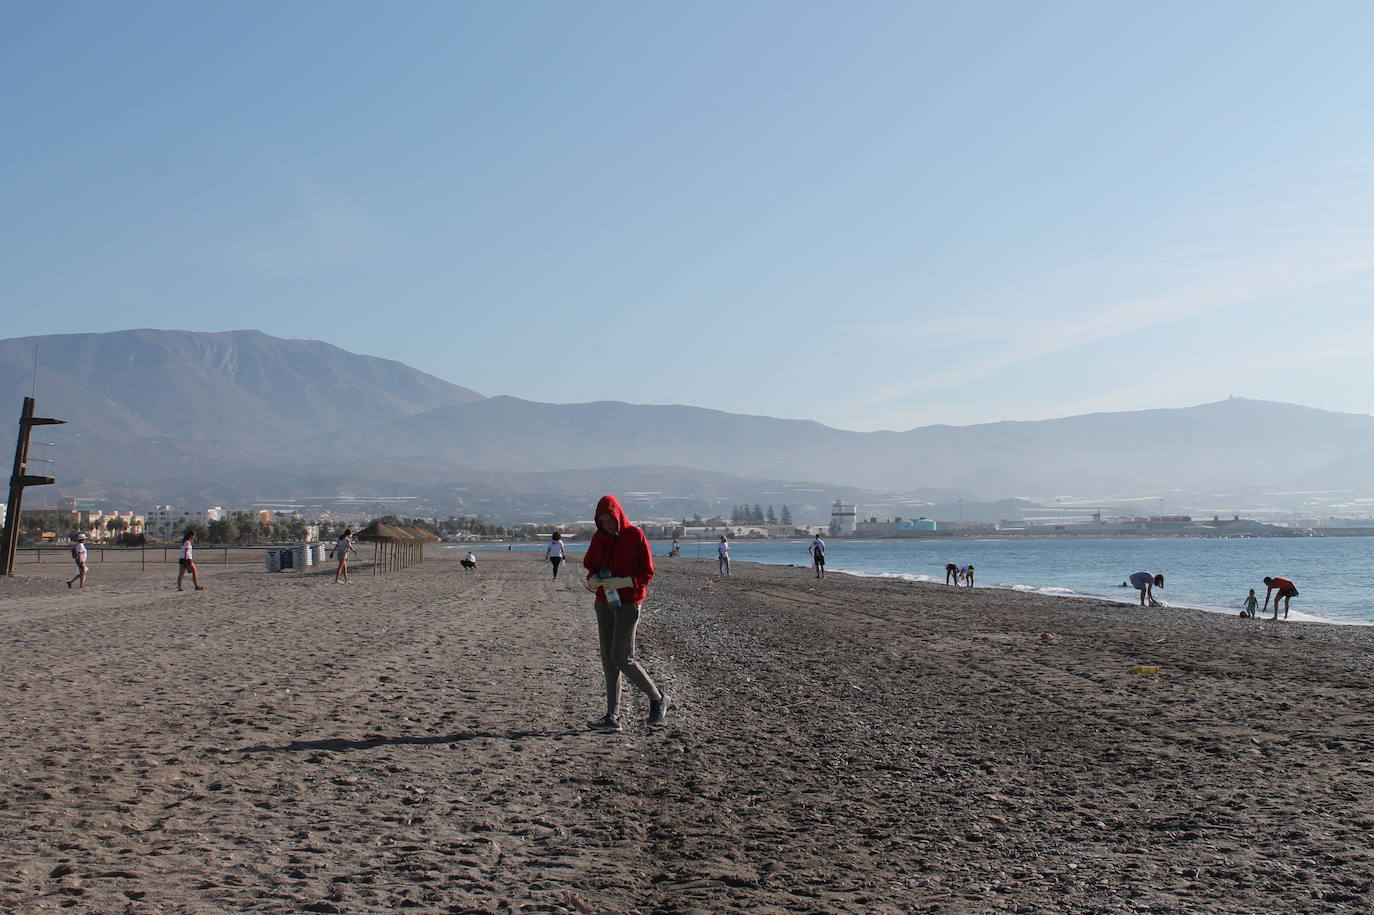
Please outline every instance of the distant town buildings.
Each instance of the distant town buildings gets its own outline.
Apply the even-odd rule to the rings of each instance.
[[[105,542],[115,540],[124,533],[137,534],[143,533],[145,518],[131,511],[115,511],[88,510],[73,510],[68,513],[68,522],[73,530],[87,535],[88,539],[94,542]]]
[[[936,532],[940,527],[940,523],[933,519],[925,518],[910,519],[898,518],[880,521],[875,517],[871,517],[868,521],[857,521],[855,534],[859,536],[889,536],[921,532],[925,533]]]
[[[156,505],[145,514],[144,532],[150,537],[160,540],[167,540],[179,535],[191,524],[197,522],[204,524],[218,520],[227,513],[221,506],[199,509],[177,509],[170,505]]]

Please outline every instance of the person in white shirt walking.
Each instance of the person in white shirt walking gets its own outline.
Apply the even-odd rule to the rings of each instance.
[[[825,572],[825,555],[826,545],[818,532],[808,548],[813,560],[813,567],[815,570],[815,577],[823,580]]]
[[[83,588],[87,575],[87,563],[88,553],[86,543],[87,538],[85,534],[78,534],[75,544],[72,549],[72,555],[77,567],[77,574],[67,581],[67,587],[71,589],[73,582],[79,582],[78,587]]]
[[[349,582],[347,567],[347,560],[350,553],[355,551],[352,541],[352,529],[345,529],[336,542],[334,550],[334,555],[338,563],[334,583]]]
[[[179,572],[177,582],[177,591],[184,591],[183,583],[184,577],[189,570],[195,591],[205,589],[198,583],[198,574],[193,557],[193,544],[196,538],[195,530],[188,528],[184,536],[179,557]]]
[[[722,535],[718,545],[718,561],[719,573],[724,576],[730,576],[730,546],[726,536]]]
[[[552,578],[557,579],[560,566],[566,556],[566,552],[560,532],[556,531],[551,534],[551,540],[546,552],[546,557],[552,566]]]

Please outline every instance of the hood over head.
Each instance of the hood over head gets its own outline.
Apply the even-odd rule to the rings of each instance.
[[[602,496],[598,502],[594,515],[594,522],[604,513],[609,513],[616,519],[618,532],[622,533],[631,525],[619,500],[613,495],[608,494]],[[596,530],[600,532],[599,523]]]

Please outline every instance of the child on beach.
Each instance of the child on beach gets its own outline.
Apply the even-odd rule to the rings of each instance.
[[[622,674],[651,700],[647,724],[654,726],[662,724],[670,702],[668,695],[659,689],[635,658],[635,635],[642,603],[647,593],[647,586],[655,575],[651,549],[644,533],[629,522],[619,501],[613,495],[605,495],[599,500],[594,517],[597,526],[582,561],[588,573],[585,587],[595,594],[594,608],[597,619],[600,651],[606,686],[606,715],[589,724],[595,729],[620,732],[619,709]]]
[[[1254,588],[1251,588],[1243,604],[1245,608],[1242,615],[1253,618],[1257,615],[1258,601]]]

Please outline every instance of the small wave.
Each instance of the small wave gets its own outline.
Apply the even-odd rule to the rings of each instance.
[[[907,573],[877,572],[850,570],[837,567],[827,567],[828,572],[840,573],[857,577],[865,577],[927,583],[935,581],[933,577],[927,575]]]

